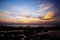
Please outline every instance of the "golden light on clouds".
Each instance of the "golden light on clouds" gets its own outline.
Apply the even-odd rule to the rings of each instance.
[[[27,14],[26,15],[25,14],[19,15],[19,16],[10,16],[9,14],[8,18],[0,18],[0,22],[9,22],[9,23],[25,23],[26,24],[32,23],[32,24],[45,23],[45,22],[52,21],[52,20],[44,20],[44,19],[52,19],[55,15],[53,11],[48,12],[42,19],[38,17],[28,17]],[[7,15],[5,15],[5,17],[7,17]],[[1,15],[4,16],[4,15]],[[3,13],[2,13],[3,14]]]
[[[25,19],[20,20],[22,24],[23,23],[38,23],[39,20],[40,22],[40,19],[38,18],[33,18],[25,17]]]
[[[29,7],[26,6],[16,7],[15,6],[12,7],[12,11],[14,11],[14,12],[11,12],[11,11],[0,11],[0,22],[9,22],[9,23],[25,23],[28,24],[31,23],[31,24],[45,23],[45,22],[52,21],[52,20],[44,20],[44,19],[53,19],[53,17],[56,15],[54,13],[53,11],[50,11],[51,7],[53,7],[53,5],[51,3],[48,3],[48,4],[44,4],[45,3],[39,5],[39,7],[38,10],[32,11],[33,9],[30,9]],[[46,14],[46,10],[48,13]],[[49,9],[49,10],[48,9]],[[49,11],[49,12],[48,12]],[[43,13],[44,12],[44,13]],[[45,14],[46,14],[46,15]]]
[[[48,12],[44,17],[44,19],[53,19],[53,18],[55,15],[56,14],[52,11]]]
[[[5,19],[1,18],[0,21],[0,22],[4,22],[15,23],[37,23],[41,20],[38,18],[31,18],[25,17],[24,18],[20,18],[16,19],[18,18],[11,19],[13,18],[9,19]]]

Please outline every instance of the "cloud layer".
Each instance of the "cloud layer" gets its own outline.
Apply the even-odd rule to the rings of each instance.
[[[0,13],[0,22],[4,22],[15,23],[26,23],[29,24],[27,23],[35,24],[39,24],[50,23],[55,22],[59,20],[60,20],[60,19],[56,19],[59,17],[57,17],[58,13],[60,15],[59,13],[55,12],[54,8],[53,10],[54,5],[51,3],[45,4],[47,3],[42,3],[38,5],[38,9],[34,11],[33,8],[31,8],[25,5],[21,6],[16,6],[12,5],[14,6],[8,6],[12,9],[6,10],[1,10]],[[57,11],[58,11],[58,10],[57,9]],[[56,17],[56,18],[55,19],[55,17]],[[57,13],[57,15],[56,14]]]

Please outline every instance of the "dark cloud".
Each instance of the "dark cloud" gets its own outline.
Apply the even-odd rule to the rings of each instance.
[[[54,3],[54,7],[56,12],[56,16],[55,17],[59,19],[60,17],[60,0],[56,0],[52,1]]]

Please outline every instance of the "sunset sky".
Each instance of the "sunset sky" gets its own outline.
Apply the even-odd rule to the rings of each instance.
[[[23,23],[28,24],[28,23],[33,24],[42,24],[47,23],[58,22],[56,23],[60,22],[59,19],[60,21],[60,1],[58,0],[0,0],[0,23],[21,23],[19,24]]]

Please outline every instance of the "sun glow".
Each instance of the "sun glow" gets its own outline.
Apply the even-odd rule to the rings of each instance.
[[[44,19],[52,19],[55,15],[53,11],[49,12],[44,16]]]
[[[26,16],[24,20],[23,18],[21,21],[23,23],[38,23],[39,20],[40,22],[40,19],[38,18],[28,18]]]

